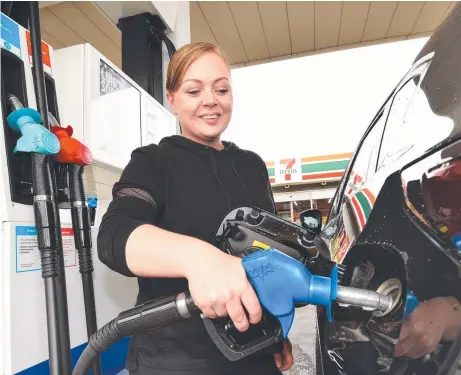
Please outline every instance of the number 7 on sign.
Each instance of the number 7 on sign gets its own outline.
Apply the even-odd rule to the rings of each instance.
[[[296,159],[294,158],[292,159],[287,159],[281,160],[281,164],[283,165],[284,163],[285,167],[285,168],[280,170],[280,173],[285,175],[285,179],[286,181],[290,181],[291,179],[291,174],[296,172],[296,168],[295,170],[293,167],[296,162]]]

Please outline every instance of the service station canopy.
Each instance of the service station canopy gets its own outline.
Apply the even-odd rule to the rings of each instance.
[[[211,41],[217,43],[229,57],[233,66],[243,66],[281,59],[361,46],[429,36],[454,7],[455,2],[443,1],[402,1],[398,2],[326,1],[261,2],[249,1],[215,1],[211,2],[190,2],[190,25],[192,41]],[[50,2],[40,2],[43,39],[57,49],[77,44],[88,42],[120,66],[121,62],[121,35],[116,26],[117,18],[147,11],[161,16],[173,32],[176,26],[176,16],[177,2],[148,1],[100,2]]]

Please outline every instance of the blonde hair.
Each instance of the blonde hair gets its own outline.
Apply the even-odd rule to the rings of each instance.
[[[167,91],[173,93],[177,91],[180,86],[185,73],[192,63],[194,63],[198,58],[207,53],[215,53],[221,57],[226,63],[230,70],[228,59],[220,48],[215,44],[207,42],[195,42],[183,46],[174,53],[168,65],[166,87]]]

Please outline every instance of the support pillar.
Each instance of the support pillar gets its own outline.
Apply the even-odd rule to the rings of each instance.
[[[166,44],[170,58],[175,51],[175,48],[172,42],[166,37],[165,33],[166,27],[160,17],[149,13],[142,13],[137,15],[123,18],[120,18],[118,26],[122,33],[122,70],[132,79],[163,106],[163,73],[162,50],[162,40]]]

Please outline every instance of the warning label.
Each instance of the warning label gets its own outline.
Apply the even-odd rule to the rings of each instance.
[[[16,226],[16,273],[24,272],[37,271],[41,270],[41,260],[37,242],[37,234],[35,226]],[[74,241],[74,234],[72,228],[61,228],[65,267],[74,267],[77,263],[77,256]]]
[[[44,67],[44,71],[52,75],[51,59],[50,54],[50,49],[48,44],[42,41],[41,45],[42,47],[42,59]],[[27,30],[25,31],[26,35],[27,44],[29,59],[29,63],[32,64],[32,56],[31,39],[30,32]]]

